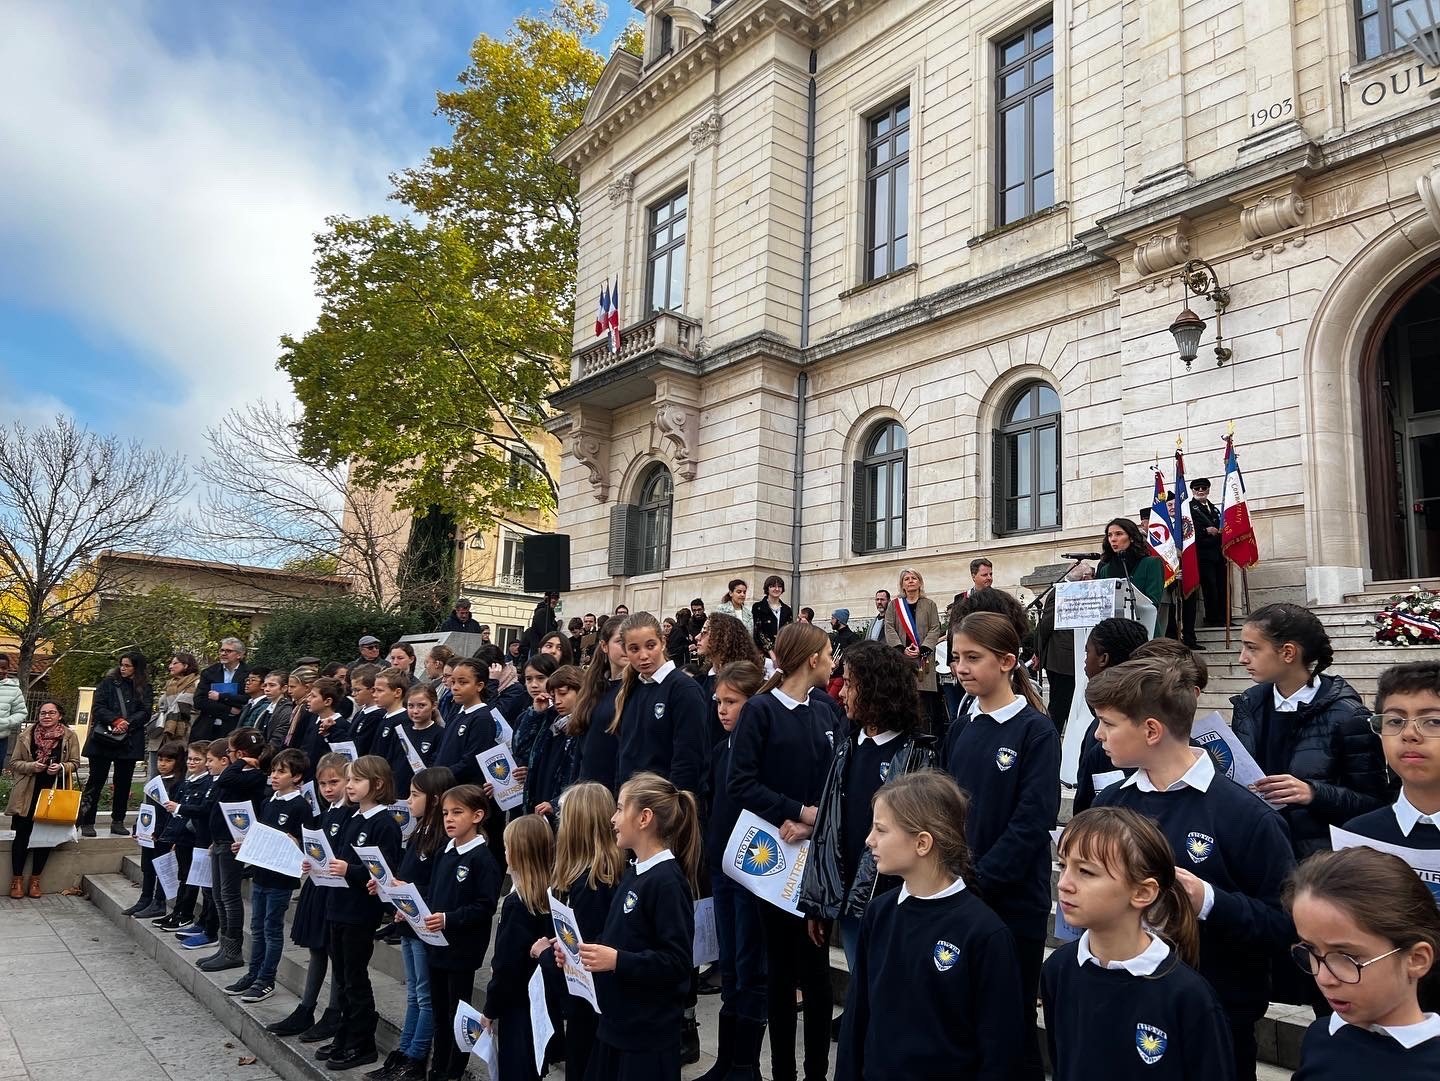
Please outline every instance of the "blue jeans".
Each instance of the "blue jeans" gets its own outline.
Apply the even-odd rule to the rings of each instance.
[[[293,890],[286,888],[264,887],[252,884],[250,898],[252,911],[251,928],[251,958],[248,973],[258,984],[274,984],[284,944],[284,920]]]
[[[953,682],[941,682],[940,688],[944,698],[946,708],[947,720],[953,722],[961,700],[963,696],[963,690],[959,683]]]
[[[858,941],[863,917],[846,916],[842,914],[837,921],[839,929],[842,947],[850,972],[854,971],[857,963],[858,953]]]
[[[401,939],[405,973],[406,1007],[403,1026],[397,1046],[398,1051],[411,1060],[425,1061],[431,1047],[434,1023],[430,990],[430,978],[425,942],[407,935]]]
[[[744,1020],[763,1024],[767,1017],[767,961],[765,937],[759,911],[760,901],[721,873],[713,872],[711,881],[715,913],[722,987],[722,1011]]]

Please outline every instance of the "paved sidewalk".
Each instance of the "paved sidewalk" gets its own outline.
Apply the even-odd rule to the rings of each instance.
[[[114,1081],[191,1081],[202,1076],[248,1081],[276,1081],[276,1075],[261,1064],[241,1066],[238,1061],[251,1053],[193,998],[142,953],[86,898],[50,895],[38,900],[0,899],[0,1081],[67,1081],[82,1076]]]

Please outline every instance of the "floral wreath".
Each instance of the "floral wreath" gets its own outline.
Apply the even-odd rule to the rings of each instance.
[[[1380,643],[1395,646],[1427,645],[1440,644],[1440,594],[1414,586],[1408,593],[1393,595],[1375,615],[1375,640]]]

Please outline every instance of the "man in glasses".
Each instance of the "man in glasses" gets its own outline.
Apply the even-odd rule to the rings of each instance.
[[[241,712],[248,700],[243,690],[249,670],[245,663],[246,645],[238,638],[226,638],[220,644],[218,661],[201,671],[195,694],[195,702],[198,716],[192,731],[192,740],[214,740],[224,737],[237,726]]]
[[[1369,839],[1411,849],[1440,850],[1440,662],[1424,661],[1394,665],[1379,676],[1375,714],[1371,718],[1371,727],[1380,736],[1388,769],[1401,780],[1401,789],[1393,804],[1349,820],[1344,829]]]

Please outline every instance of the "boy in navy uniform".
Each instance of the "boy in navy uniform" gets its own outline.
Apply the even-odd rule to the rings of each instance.
[[[1387,766],[1403,783],[1393,806],[1372,811],[1351,820],[1343,828],[1376,841],[1413,849],[1440,850],[1440,664],[1428,661],[1395,665],[1380,673],[1375,710],[1370,724],[1381,738]]]

